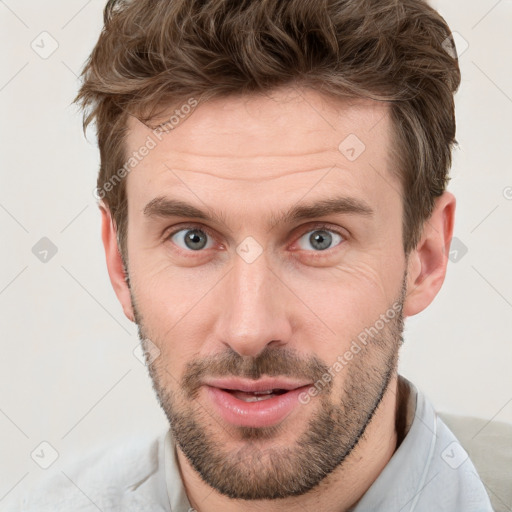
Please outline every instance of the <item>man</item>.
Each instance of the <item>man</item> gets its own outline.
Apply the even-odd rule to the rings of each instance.
[[[461,80],[450,31],[442,17],[421,0],[288,0],[205,0],[109,1],[105,10],[105,27],[86,65],[77,101],[87,110],[84,126],[96,121],[101,160],[97,191],[102,217],[102,234],[110,280],[127,317],[137,324],[154,388],[171,429],[152,443],[118,449],[83,462],[68,481],[54,482],[29,510],[61,510],[270,511],[491,511],[490,501],[470,459],[456,467],[446,459],[460,455],[462,448],[421,392],[397,372],[405,318],[421,312],[431,303],[443,284],[454,221],[455,197],[446,189],[455,135],[453,96]]]

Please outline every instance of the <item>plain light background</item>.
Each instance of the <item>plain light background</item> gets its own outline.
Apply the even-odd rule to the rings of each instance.
[[[1,144],[0,227],[3,245],[0,269],[0,302],[2,337],[0,368],[0,511],[3,497],[27,490],[44,475],[61,470],[75,455],[127,436],[161,432],[168,425],[154,395],[145,366],[133,355],[138,343],[136,327],[125,318],[108,279],[100,237],[100,216],[93,193],[100,158],[92,129],[87,142],[82,135],[81,116],[71,104],[79,84],[77,77],[99,34],[105,0],[29,1],[0,0],[0,18],[4,61],[0,72]],[[407,320],[400,371],[425,392],[438,410],[512,423],[512,228],[512,172],[509,154],[512,146],[512,77],[510,54],[512,50],[512,0],[438,0],[430,3],[442,13],[456,36],[463,81],[456,97],[458,148],[455,152],[450,189],[458,198],[454,245],[444,286],[433,304],[424,312]],[[44,236],[56,246],[56,254],[43,263],[32,250]],[[60,456],[46,471],[39,464],[50,463],[54,449]]]

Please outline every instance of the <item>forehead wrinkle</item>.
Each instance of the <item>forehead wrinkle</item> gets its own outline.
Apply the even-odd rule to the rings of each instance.
[[[333,168],[340,169],[346,172],[350,172],[347,168],[339,164],[339,162],[326,162],[326,161],[311,163],[311,166],[306,168],[299,168],[293,167],[290,169],[284,169],[283,165],[279,163],[266,164],[261,173],[254,173],[254,176],[244,175],[243,171],[238,166],[236,170],[232,170],[232,175],[220,175],[218,170],[208,171],[206,167],[213,167],[210,157],[208,163],[200,168],[196,165],[194,169],[186,169],[176,165],[169,166],[171,162],[165,161],[161,164],[162,167],[161,172],[178,173],[193,175],[201,174],[221,180],[233,182],[262,182],[288,178],[306,173],[319,173],[326,170],[332,170]],[[271,171],[274,167],[277,170],[283,170],[282,173],[269,176],[263,174],[263,170]],[[231,157],[226,157],[227,158],[231,164]],[[172,162],[176,162],[176,158],[174,156]],[[252,158],[251,163],[256,159]],[[226,174],[230,171],[226,169]]]
[[[254,154],[249,153],[245,150],[243,154],[227,153],[204,153],[197,151],[193,151],[180,148],[172,158],[175,158],[181,155],[201,159],[220,159],[225,158],[231,160],[243,160],[249,158],[253,160],[270,158],[275,159],[279,159],[302,158],[308,156],[313,156],[328,153],[337,154],[337,147],[333,147],[331,145],[323,147],[299,152],[287,153],[278,152],[274,153],[264,152],[266,148],[262,147],[262,151]]]

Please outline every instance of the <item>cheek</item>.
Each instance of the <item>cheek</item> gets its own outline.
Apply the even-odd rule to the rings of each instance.
[[[130,271],[133,296],[135,300],[137,311],[141,317],[145,335],[159,348],[160,356],[155,367],[164,380],[173,388],[181,376],[185,364],[197,355],[203,342],[207,337],[212,325],[205,310],[212,306],[208,298],[220,278],[199,270],[181,269],[164,264],[159,266],[147,263],[139,266],[133,261],[133,267]]]
[[[359,339],[389,310],[393,303],[399,296],[401,277],[396,268],[394,277],[392,273],[382,274],[371,265],[362,263],[350,267],[346,266],[334,268],[316,279],[295,276],[294,288],[298,296],[307,297],[306,301],[314,313],[305,315],[302,307],[302,317],[299,321],[303,332],[297,338],[302,345],[298,350],[306,348],[317,355],[324,363],[335,371],[334,387],[342,389],[348,366],[353,367],[356,355],[349,353],[347,357],[344,356]],[[333,367],[341,358],[341,364]]]
[[[288,277],[299,297],[303,297],[306,303],[311,305],[311,309],[332,328],[340,339],[345,339],[348,334],[354,334],[353,329],[363,328],[374,322],[379,316],[387,310],[399,291],[401,276],[397,269],[383,273],[372,265],[360,262],[356,265],[342,265],[329,269],[316,270],[294,275]]]
[[[212,290],[213,290],[225,271],[218,271],[208,265],[189,268],[174,265],[164,258],[152,258],[149,254],[141,256],[130,261],[130,273],[134,292],[141,308],[145,309],[147,316],[151,315],[167,326],[177,322],[182,318]]]

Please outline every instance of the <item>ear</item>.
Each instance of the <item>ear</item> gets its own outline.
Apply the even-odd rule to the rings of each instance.
[[[134,322],[134,315],[129,288],[125,278],[124,266],[118,246],[116,229],[109,210],[102,202],[99,206],[102,217],[102,239],[106,257],[106,261],[111,283],[126,316],[130,320]]]
[[[412,316],[424,310],[433,300],[439,291],[445,279],[449,252],[453,231],[456,202],[455,196],[446,190],[441,197],[437,198],[432,215],[424,224],[422,237],[415,250],[410,253],[408,264],[407,296],[404,305],[404,316]]]

